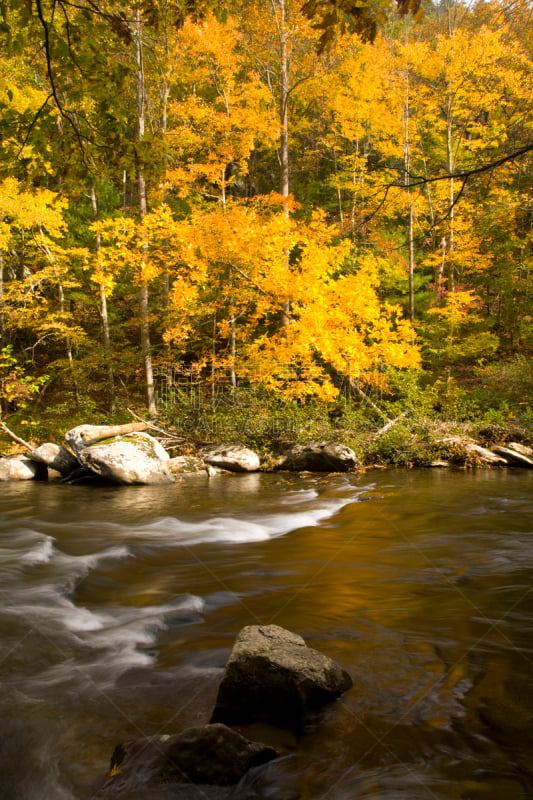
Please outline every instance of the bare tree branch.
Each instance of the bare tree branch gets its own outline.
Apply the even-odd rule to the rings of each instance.
[[[30,452],[33,448],[29,443],[22,439],[12,432],[4,422],[0,419],[0,428],[17,443],[25,447]]]

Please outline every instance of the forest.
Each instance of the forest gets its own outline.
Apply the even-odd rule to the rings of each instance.
[[[111,0],[36,0],[35,4],[9,0],[2,4],[0,32],[0,390],[3,419],[30,439],[61,425],[122,418],[128,409],[221,437],[253,429],[256,438],[274,436],[281,418],[294,421],[294,431],[313,432],[318,424],[355,430],[400,418],[531,427],[533,327],[533,9],[530,1],[465,3],[451,0],[390,8],[384,3],[306,2],[299,0],[238,0],[230,4],[156,0],[118,5]]]

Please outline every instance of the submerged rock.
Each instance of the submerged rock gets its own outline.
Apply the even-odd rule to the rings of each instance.
[[[222,446],[204,453],[204,459],[207,464],[226,470],[233,472],[251,472],[258,471],[260,467],[260,460],[258,455],[251,449],[237,445],[231,445],[227,446]]]
[[[131,741],[118,745],[111,758],[111,774],[104,788],[104,797],[112,797],[124,791],[144,786],[151,788],[161,785],[188,783],[227,786],[236,784],[249,769],[266,763],[277,757],[277,751],[263,744],[249,740],[222,724],[210,724],[205,726],[191,728],[177,735],[154,736]]]
[[[235,725],[251,722],[262,721],[297,731],[301,728],[305,715],[316,710],[338,697],[352,686],[351,677],[328,656],[308,647],[301,636],[275,625],[262,626],[246,626],[238,635],[225,669],[211,721]]]

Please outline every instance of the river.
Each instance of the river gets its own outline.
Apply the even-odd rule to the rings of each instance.
[[[308,644],[334,657],[353,678],[354,687],[309,725],[294,754],[286,756],[265,778],[264,796],[282,800],[290,796],[316,800],[529,800],[533,795],[533,534],[533,472],[524,470],[434,471],[399,470],[339,476],[242,475],[187,479],[166,487],[81,487],[34,483],[2,484],[0,503],[0,796],[1,800],[91,800],[117,742],[146,735],[172,733],[209,720],[222,670],[237,632],[246,624],[277,624],[301,634]]]

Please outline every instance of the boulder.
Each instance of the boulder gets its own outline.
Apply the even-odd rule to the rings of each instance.
[[[351,470],[358,464],[358,460],[354,452],[347,446],[333,442],[314,442],[312,443],[295,445],[288,450],[282,458],[278,465],[279,469],[295,471],[332,472],[345,472]]]
[[[237,445],[230,445],[228,446],[222,446],[204,453],[204,461],[209,465],[233,472],[251,472],[258,471],[260,467],[260,460],[258,455],[250,449]]]
[[[102,427],[83,425],[66,432],[65,440],[75,453],[81,465],[103,478],[122,484],[148,484],[167,483],[171,481],[168,465],[169,458],[168,454],[156,439],[143,431],[127,433],[106,438],[101,437]],[[95,440],[91,439],[93,427],[100,437]]]
[[[191,728],[179,734],[148,737],[127,742],[116,747],[111,759],[111,773],[105,787],[108,794],[147,785],[151,788],[160,785],[191,783],[208,785],[229,786],[237,783],[248,770],[272,760],[277,756],[276,750],[260,743],[253,742],[222,724],[211,724],[200,727]]]
[[[46,468],[42,465],[32,460],[25,456],[16,456],[18,457],[0,459],[0,481],[4,482],[13,481],[25,481],[29,480],[42,479],[46,480],[47,476]]]
[[[533,468],[533,458],[523,454],[517,450],[517,443],[512,443],[507,447],[497,445],[492,448],[493,452],[501,456],[511,465],[529,468]],[[522,447],[520,444],[518,447]]]
[[[45,443],[40,446],[28,454],[28,458],[38,463],[46,465],[49,468],[58,472],[62,475],[67,475],[79,468],[80,464],[78,460],[64,447],[53,443]]]
[[[298,732],[301,728],[307,714],[318,710],[325,704],[335,699],[352,686],[352,681],[349,675],[329,657],[308,647],[301,636],[275,625],[262,626],[246,626],[238,635],[225,669],[211,721],[235,725],[261,721]]]

